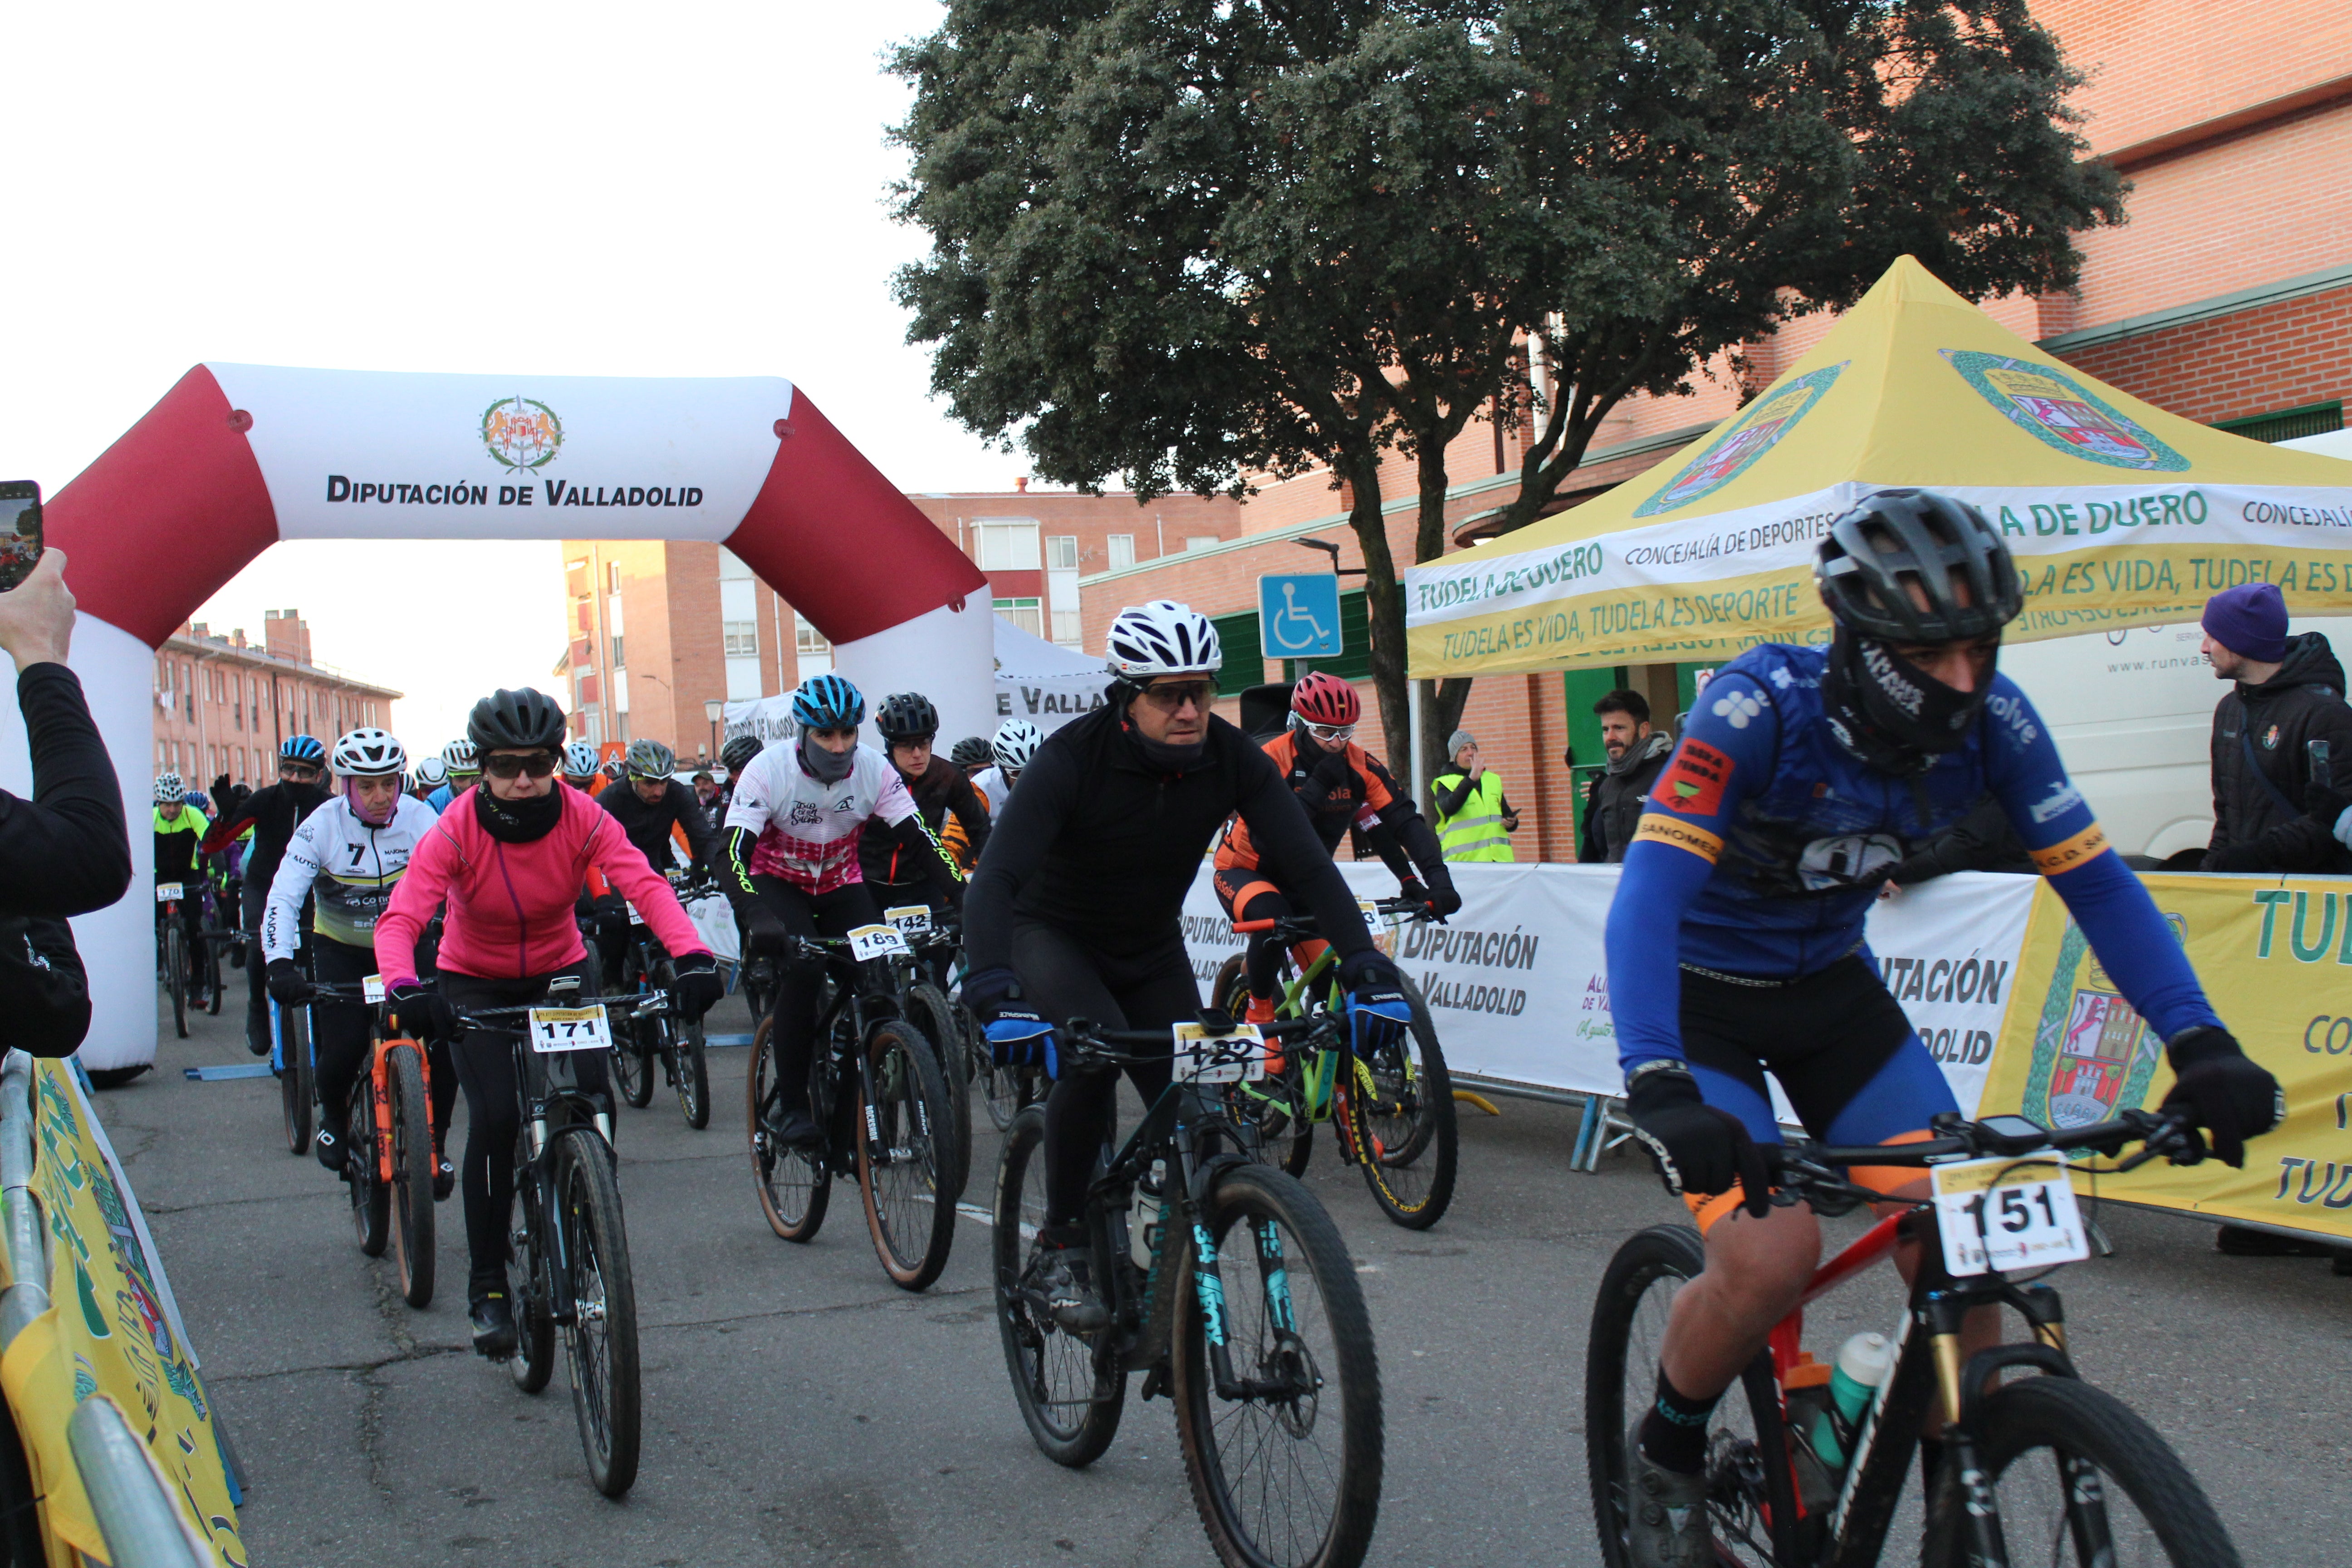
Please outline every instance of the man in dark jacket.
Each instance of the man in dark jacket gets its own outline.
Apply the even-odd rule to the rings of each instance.
[[[2202,868],[2209,872],[2352,872],[2352,855],[2333,838],[2332,826],[2352,791],[2352,709],[2345,702],[2346,677],[2325,636],[2315,632],[2289,637],[2284,596],[2273,584],[2255,583],[2226,590],[2209,600],[2202,616],[2203,647],[2217,677],[2235,683],[2217,706],[2210,746],[2215,825]]]
[[[1593,710],[1601,719],[1607,763],[1603,773],[1594,777],[1587,792],[1577,859],[1586,863],[1622,863],[1642,814],[1642,802],[1651,790],[1674,747],[1673,736],[1653,729],[1650,706],[1642,695],[1629,689],[1612,690],[1595,702]]]
[[[268,996],[260,954],[259,927],[269,888],[296,828],[310,811],[325,802],[323,745],[314,737],[298,734],[280,745],[278,783],[255,790],[233,807],[224,806],[203,839],[202,850],[208,854],[224,852],[250,824],[253,835],[242,871],[240,917],[247,937],[247,1046],[255,1056],[268,1055],[271,1049]],[[222,782],[215,779],[215,799]]]

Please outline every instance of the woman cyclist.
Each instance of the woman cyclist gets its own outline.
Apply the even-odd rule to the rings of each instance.
[[[394,1009],[406,1022],[424,1019],[431,1035],[448,1039],[470,1117],[462,1180],[469,1254],[469,1312],[475,1349],[494,1361],[511,1356],[517,1342],[506,1273],[520,1108],[511,1034],[504,1030],[454,1030],[456,1012],[538,1003],[556,975],[583,976],[584,951],[572,913],[578,889],[592,865],[632,900],[677,961],[679,1005],[697,1017],[723,993],[715,961],[668,888],[607,812],[554,780],[566,716],[549,696],[525,689],[495,692],[474,706],[467,736],[480,757],[483,783],[435,824],[415,850],[374,933],[375,955]],[[447,910],[438,956],[439,994],[418,984],[415,952],[419,932],[445,898]],[[581,1089],[600,1095],[607,1086],[603,1057],[581,1052],[572,1062]]]
[[[313,1150],[322,1166],[341,1174],[348,1159],[343,1139],[350,1099],[369,1047],[370,1008],[362,1002],[314,1001],[313,982],[350,987],[378,973],[373,942],[375,928],[419,841],[436,820],[427,805],[402,792],[407,758],[400,741],[378,728],[360,728],[338,740],[329,760],[338,790],[297,827],[268,891],[261,926],[268,992],[282,1006],[310,1005],[321,1118]],[[445,1043],[428,1040],[436,1197],[446,1197],[456,1176],[443,1152],[457,1087]],[[310,936],[312,972],[306,976],[296,961],[305,900],[314,900]]]
[[[879,921],[879,909],[862,877],[859,843],[869,819],[878,818],[895,836],[901,851],[952,908],[961,905],[962,879],[926,826],[898,769],[856,740],[866,704],[854,684],[829,672],[803,685],[793,703],[798,742],[767,748],[741,773],[728,814],[722,886],[752,946],[779,946],[789,937],[835,936]],[[807,1086],[824,962],[792,956],[780,965],[772,1028],[779,1100],[771,1133],[786,1145],[816,1142],[819,1131],[808,1108]]]

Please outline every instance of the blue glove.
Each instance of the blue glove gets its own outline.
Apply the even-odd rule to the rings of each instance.
[[[1041,1067],[1050,1079],[1058,1078],[1058,1057],[1055,1034],[1052,1026],[1034,1011],[1017,1006],[1001,1006],[985,1027],[993,1062],[1000,1067]]]
[[[1342,966],[1342,978],[1347,989],[1345,1003],[1351,1047],[1359,1058],[1367,1059],[1406,1037],[1412,1014],[1399,974],[1392,964],[1374,949],[1353,954]]]

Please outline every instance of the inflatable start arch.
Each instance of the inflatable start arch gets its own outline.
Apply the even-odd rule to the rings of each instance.
[[[71,657],[122,781],[137,878],[124,901],[75,922],[95,1005],[83,1059],[93,1069],[152,1063],[155,1048],[151,835],[144,830],[152,774],[151,691],[153,650],[244,565],[279,539],[695,539],[723,542],[835,643],[836,667],[872,696],[914,687],[930,695],[955,733],[993,727],[992,615],[982,574],[788,382],[771,378],[673,380],[352,373],[206,363],[192,369],[143,418],[47,504],[47,540],[69,554],[68,581],[81,610]]]

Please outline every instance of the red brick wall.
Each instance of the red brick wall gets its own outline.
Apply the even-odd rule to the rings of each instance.
[[[2180,127],[2201,123],[2344,73],[2352,56],[2352,10],[2338,0],[2272,0],[2229,26],[2212,6],[2189,0],[2041,0],[2032,7],[2037,18],[2057,34],[2071,63],[2090,76],[2073,100],[2090,117],[2084,132],[2098,152],[2108,153]]]
[[[2067,353],[2067,362],[2115,386],[2175,414],[2208,424],[2333,400],[2352,401],[2352,286],[2211,320],[2177,326]]]
[[[263,647],[209,636],[203,626],[184,626],[157,654],[152,669],[154,769],[178,771],[190,789],[208,789],[215,775],[226,772],[234,781],[255,784],[275,781],[277,750],[283,738],[310,732],[331,748],[340,735],[361,725],[389,726],[391,701],[398,693],[268,657]],[[295,619],[272,620],[284,646],[308,647],[308,626]],[[134,822],[142,805],[131,802]]]

